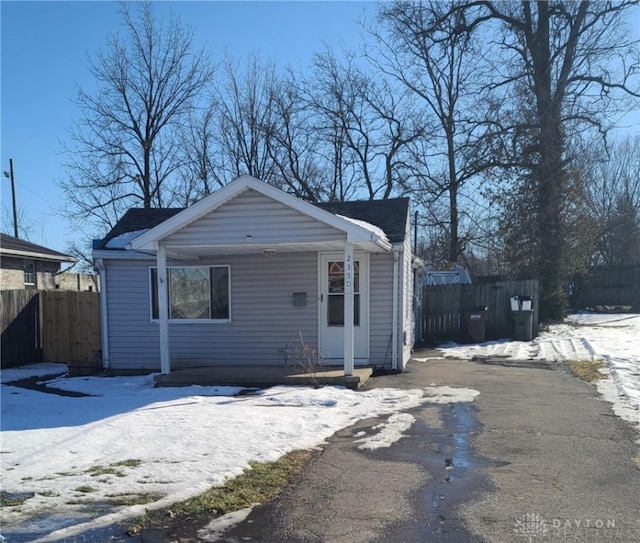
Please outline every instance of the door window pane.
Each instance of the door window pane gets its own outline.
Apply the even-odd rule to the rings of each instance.
[[[344,295],[333,295],[328,297],[328,326],[343,326],[344,322]],[[360,294],[354,294],[354,326],[359,326],[360,322]]]
[[[344,261],[330,261],[328,264],[328,289],[327,312],[327,322],[329,326],[344,326]],[[354,326],[360,325],[360,306],[359,283],[359,263],[357,260],[354,264]]]
[[[340,294],[344,293],[344,262],[328,262],[328,292],[331,294]]]

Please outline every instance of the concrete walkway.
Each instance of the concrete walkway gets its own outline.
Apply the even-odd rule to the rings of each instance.
[[[481,392],[473,404],[425,404],[411,412],[417,420],[399,441],[387,449],[361,451],[355,442],[362,432],[374,432],[381,419],[363,421],[335,435],[323,451],[319,452],[295,485],[270,504],[255,509],[246,521],[225,533],[218,541],[317,543],[422,542],[472,543],[477,542],[630,542],[640,542],[640,476],[637,436],[630,426],[613,415],[609,405],[598,396],[593,386],[582,382],[552,363],[491,361],[473,362],[435,359],[427,362],[411,361],[405,374],[371,378],[365,387],[425,388],[433,384],[475,388]]]

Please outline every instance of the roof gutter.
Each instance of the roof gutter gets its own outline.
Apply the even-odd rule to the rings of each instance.
[[[0,254],[4,254],[12,256],[20,256],[25,258],[43,260],[61,262],[71,262],[75,264],[78,260],[73,257],[65,255],[56,255],[34,252],[3,248],[0,250]]]
[[[392,250],[393,247],[392,244],[385,239],[377,236],[376,237],[375,235],[376,239],[371,241],[375,241],[376,245],[377,245],[383,249],[388,252]],[[372,238],[374,237],[373,235]]]

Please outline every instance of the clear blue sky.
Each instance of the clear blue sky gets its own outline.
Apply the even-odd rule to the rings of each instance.
[[[73,100],[76,83],[90,89],[93,83],[88,73],[87,53],[93,55],[103,47],[107,34],[116,31],[120,23],[118,2],[15,2],[3,0],[0,5],[1,31],[1,170],[9,171],[9,159],[13,157],[18,207],[27,227],[30,241],[64,252],[68,241],[80,237],[65,218],[54,212],[63,205],[63,195],[54,182],[64,176],[62,144],[77,113]],[[155,11],[160,17],[170,12],[180,15],[183,22],[194,27],[197,43],[206,44],[214,59],[221,59],[226,49],[235,59],[246,59],[248,54],[257,51],[265,59],[272,59],[280,65],[307,66],[314,53],[324,49],[324,42],[337,48],[343,43],[351,48],[357,46],[359,33],[358,20],[374,11],[373,3],[357,2],[156,2]],[[2,230],[12,235],[10,182],[3,175],[0,179],[3,213]]]
[[[90,90],[93,83],[88,73],[87,54],[95,55],[104,45],[107,34],[116,31],[120,25],[119,6],[117,2],[90,1],[86,2],[20,2],[3,0],[0,4],[1,34],[1,171],[9,170],[9,158],[13,158],[18,206],[31,241],[64,251],[68,241],[81,238],[80,234],[71,230],[69,222],[54,211],[63,206],[63,195],[54,182],[64,176],[62,144],[77,113],[72,101],[77,83]],[[197,42],[207,45],[214,59],[221,59],[225,50],[238,59],[245,59],[250,52],[258,51],[264,59],[273,59],[282,67],[291,64],[297,67],[307,66],[313,54],[323,49],[324,45],[356,47],[359,40],[359,19],[374,17],[375,5],[370,2],[241,2],[156,2],[155,8],[158,15],[166,15],[170,10],[181,16],[183,22],[195,28]],[[0,175],[3,214],[2,230],[12,235],[10,181]],[[640,129],[640,116],[637,112],[622,122],[638,133]],[[640,33],[640,10],[636,10],[633,24]]]

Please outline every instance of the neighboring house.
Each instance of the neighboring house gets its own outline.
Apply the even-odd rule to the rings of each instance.
[[[77,259],[69,255],[17,238],[1,233],[0,238],[0,289],[5,290],[12,290],[33,289],[48,290],[59,288],[59,276],[63,263],[69,267],[76,263]]]
[[[404,370],[413,344],[413,278],[409,200],[405,198],[369,201],[311,204],[251,177],[245,175],[186,209],[130,209],[104,239],[95,243],[93,256],[96,268],[100,271],[103,338],[103,365],[117,371],[158,370],[167,375],[172,369],[207,366],[230,366],[283,365],[291,355],[301,334],[306,345],[320,351],[326,364],[344,365],[346,375],[352,374],[354,364]]]

